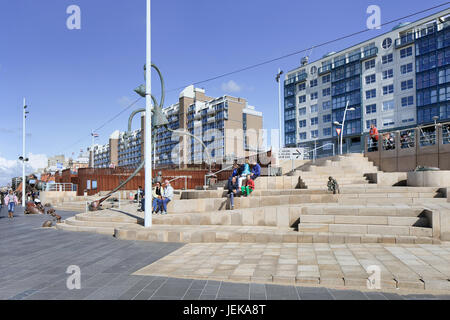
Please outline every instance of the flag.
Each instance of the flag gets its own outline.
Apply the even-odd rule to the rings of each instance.
[[[92,133],[90,134],[94,137],[99,137],[99,134],[97,133]]]

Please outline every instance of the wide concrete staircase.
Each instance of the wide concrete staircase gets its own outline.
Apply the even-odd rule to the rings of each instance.
[[[79,214],[57,225],[57,229],[92,232],[113,235],[120,239],[178,242],[281,242],[328,243],[440,243],[435,217],[435,212],[448,209],[448,203],[438,188],[388,187],[371,184],[363,179],[365,173],[377,172],[376,168],[363,157],[354,155],[347,157],[337,157],[305,166],[290,176],[272,177],[261,177],[256,180],[256,189],[250,197],[235,198],[235,209],[230,211],[226,192],[222,190],[193,190],[181,191],[178,199],[174,199],[168,207],[169,215],[154,215],[152,228],[143,228],[143,213],[137,213],[137,204],[128,204],[119,209],[115,208],[92,213]],[[341,185],[341,193],[334,195],[325,190],[320,184],[327,178],[331,173]],[[343,171],[342,176],[337,173]]]

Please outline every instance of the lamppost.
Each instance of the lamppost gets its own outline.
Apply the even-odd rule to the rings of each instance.
[[[336,121],[333,123],[337,126],[341,125],[340,142],[340,153],[342,156],[343,152],[343,142],[344,128],[346,116],[347,111],[352,111],[356,110],[354,107],[348,108],[349,104],[349,101],[347,101],[346,107],[344,111],[343,119],[342,124],[337,121]]]
[[[152,185],[152,123],[151,119],[152,115],[151,110],[151,43],[151,0],[147,0],[147,18],[146,41],[146,81],[146,106],[145,115],[146,113],[145,122],[145,157],[144,155],[145,163],[145,191],[147,195],[151,195]],[[146,197],[149,198],[145,202],[144,224],[147,228],[152,226],[152,206],[151,197]]]
[[[25,110],[28,108],[27,107],[25,97],[23,100],[23,143],[22,156],[18,158],[20,159],[18,160],[22,161],[22,207],[25,207],[26,203],[25,197],[26,189],[25,167],[25,162],[27,162],[30,160],[27,158],[25,158],[26,130],[25,126],[26,124],[25,120],[29,112]]]
[[[281,101],[281,83],[280,79],[283,72],[282,70],[278,69],[278,74],[277,72],[276,80],[278,84],[279,98],[278,104],[278,108],[279,128],[279,149],[283,148],[282,147],[282,128]]]

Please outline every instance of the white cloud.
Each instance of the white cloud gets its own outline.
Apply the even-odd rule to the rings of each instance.
[[[240,92],[242,89],[242,87],[238,85],[235,81],[231,80],[229,82],[223,83],[221,87],[223,91],[228,92]]]
[[[5,186],[11,183],[11,179],[14,177],[21,176],[22,174],[22,162],[18,160],[9,160],[1,156],[0,157],[0,186]],[[42,154],[34,154],[30,153],[28,156],[29,160],[26,165],[26,174],[33,173],[39,169],[47,167],[48,159],[46,155]]]

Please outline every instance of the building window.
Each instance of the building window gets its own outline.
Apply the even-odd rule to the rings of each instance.
[[[375,119],[370,119],[372,120],[367,120],[366,123],[366,128],[369,129],[372,123],[376,128],[377,123],[377,120]]]
[[[376,89],[371,89],[373,90],[367,90],[366,93],[366,99],[368,99],[375,98],[376,96]]]
[[[366,108],[366,114],[376,113],[376,104],[370,104],[372,105],[367,105]]]
[[[324,128],[323,131],[323,136],[331,136],[332,131],[331,127],[327,128]]]
[[[312,88],[317,86],[318,84],[318,83],[317,79],[313,79],[315,80],[311,80],[310,83],[310,87]]]
[[[310,111],[311,113],[315,113],[318,112],[318,106],[316,103],[315,105],[311,105],[310,107]]]
[[[306,120],[300,120],[299,123],[299,127],[301,128],[306,127]]]
[[[394,91],[394,85],[392,84],[393,85],[384,86],[383,89],[383,95],[392,94]]]
[[[393,69],[391,69],[383,71],[383,80],[390,79],[388,78],[393,78]]]
[[[306,83],[304,82],[298,85],[298,91],[302,91],[306,89]]]
[[[331,80],[331,75],[329,74],[322,77],[322,84],[329,83]]]
[[[394,110],[395,107],[394,100],[390,100],[388,101],[384,101],[382,106],[382,110],[385,111],[389,111]]]
[[[329,115],[323,115],[323,123],[327,123],[331,122],[331,114],[327,114]]]
[[[327,102],[323,102],[322,107],[323,110],[327,110],[331,109],[331,101],[325,101]]]
[[[391,63],[393,60],[393,54],[387,54],[389,55],[382,56],[382,64],[384,64]]]
[[[401,68],[401,74],[405,74],[409,73],[413,71],[413,64],[411,63],[407,63],[409,64],[401,65],[400,70]]]
[[[373,83],[377,82],[376,81],[376,75],[374,74],[367,76],[365,78],[366,85]]]
[[[323,89],[322,95],[323,97],[330,96],[331,92],[331,88],[325,88],[327,89]]]
[[[318,99],[318,92],[315,92],[310,94],[310,98],[311,100],[315,100]]]
[[[411,78],[410,80],[404,81],[401,82],[401,89],[402,91],[410,89],[414,88],[413,87],[413,81]]]
[[[318,117],[315,117],[311,118],[311,126],[316,125],[318,125]]]
[[[318,130],[312,130],[311,133],[311,138],[314,139],[314,138],[318,138],[319,135]]]
[[[307,138],[307,133],[306,132],[303,132],[299,133],[299,136],[300,140],[306,140]]]
[[[407,57],[412,55],[412,47],[406,47],[408,48],[401,49],[400,52],[400,57],[403,58]]]
[[[304,108],[299,108],[299,114],[300,116],[305,115],[306,115],[306,107],[302,107]]]
[[[389,118],[384,118],[383,121],[383,125],[384,127],[391,126],[395,124],[395,121],[393,119]]]
[[[414,96],[407,96],[409,97],[404,97],[401,99],[401,103],[402,107],[406,107],[410,106],[414,104]]]
[[[306,102],[306,95],[301,95],[303,96],[299,96],[299,103],[303,103]]]
[[[402,123],[414,122],[414,118],[409,118],[407,119],[402,119]]]
[[[383,40],[382,45],[383,49],[387,49],[391,47],[392,43],[392,39],[391,38],[387,38]]]
[[[365,62],[365,69],[368,70],[374,68],[375,68],[375,59],[371,59],[373,60],[369,60]]]

